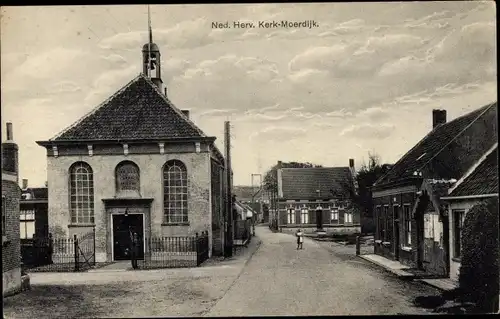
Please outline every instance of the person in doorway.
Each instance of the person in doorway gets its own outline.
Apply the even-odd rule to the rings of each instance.
[[[304,235],[302,231],[300,230],[302,229],[298,229],[296,233],[297,241],[297,250],[299,249],[303,249],[303,237]]]

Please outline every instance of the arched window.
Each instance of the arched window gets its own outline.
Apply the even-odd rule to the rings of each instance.
[[[87,163],[79,162],[71,166],[70,171],[70,202],[71,224],[94,224],[94,195],[93,172],[91,167]]]
[[[140,196],[140,174],[138,166],[134,163],[130,161],[123,161],[117,165],[115,172],[116,187],[116,191],[117,195],[126,196],[128,195],[133,196]]]
[[[187,171],[185,165],[181,162],[177,160],[171,160],[166,163],[163,169],[164,206],[165,223],[179,223],[188,222],[188,212],[187,205],[188,199],[187,176]]]

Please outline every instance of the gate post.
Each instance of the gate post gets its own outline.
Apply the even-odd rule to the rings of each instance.
[[[75,233],[73,238],[74,242],[74,256],[75,268],[74,266],[75,272],[79,271],[79,257],[78,250],[79,248],[78,243],[78,239],[76,234]]]
[[[360,254],[360,236],[357,236],[356,239],[356,255],[359,256]]]
[[[199,245],[198,238],[198,234],[196,231],[195,236],[195,241],[196,257],[196,263],[198,267],[199,264]]]
[[[137,269],[137,254],[138,240],[138,236],[136,232],[134,232],[132,236],[133,236],[132,238],[131,260],[133,269]]]
[[[95,267],[96,263],[96,235],[95,226],[93,226],[93,264]]]

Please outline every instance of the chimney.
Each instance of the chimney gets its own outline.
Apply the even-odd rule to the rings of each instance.
[[[349,159],[349,167],[352,169],[354,169],[354,159]]]
[[[12,123],[8,122],[7,124],[6,122],[6,130],[7,142],[13,142],[13,128]]]
[[[190,112],[189,110],[182,110],[182,113],[188,118],[189,118]]]
[[[277,168],[280,169],[282,168],[282,161],[278,161],[277,164]]]
[[[434,109],[433,109],[432,113],[433,125],[433,129],[437,127],[438,125],[446,123],[447,119],[446,118],[447,114],[446,110]]]
[[[14,142],[13,137],[13,128],[12,123],[8,122],[6,126],[7,132],[6,131],[7,140],[1,144],[2,162],[2,171],[8,172],[17,175],[18,173],[18,145]]]
[[[167,89],[165,86],[164,91],[164,95],[167,96]]]
[[[28,188],[28,179],[22,179],[22,189],[25,190]]]

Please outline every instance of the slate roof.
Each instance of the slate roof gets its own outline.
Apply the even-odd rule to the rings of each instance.
[[[164,139],[198,137],[205,137],[205,134],[178,109],[174,106],[152,81],[142,74],[139,75],[92,111],[49,141],[88,140],[123,140],[146,139]]]
[[[464,179],[449,195],[450,197],[482,195],[487,194],[498,194],[498,148],[495,146],[495,150],[490,153],[474,170],[471,174]]]
[[[436,171],[442,172],[443,177],[453,178],[456,173],[456,158],[449,155],[453,152],[454,146],[453,142],[456,137],[461,135],[468,126],[476,121],[484,118],[490,109],[498,107],[496,102],[480,108],[446,123],[439,125],[430,132],[418,143],[403,156],[399,161],[395,163],[391,169],[374,184],[375,186],[387,183],[393,181],[412,177],[415,171],[419,171],[431,163]],[[489,118],[484,121],[489,121]]]
[[[283,168],[281,175],[283,198],[292,199],[334,198],[349,196],[349,191],[344,187],[348,185],[353,186],[353,178],[349,167],[315,167],[313,168]],[[316,190],[320,190],[319,197]]]

